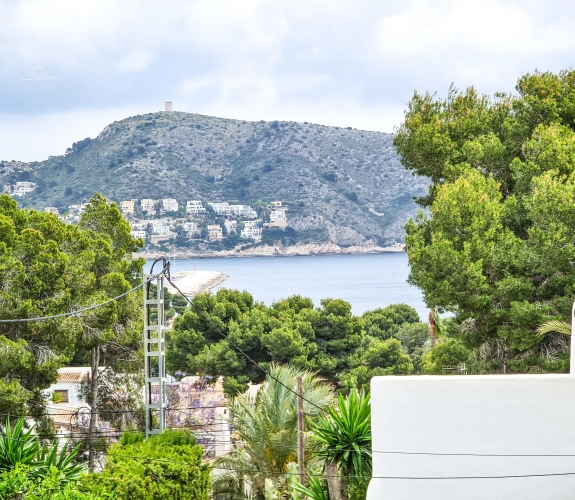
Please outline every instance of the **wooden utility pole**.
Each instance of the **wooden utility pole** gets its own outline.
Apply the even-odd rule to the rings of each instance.
[[[298,438],[298,471],[300,479],[300,482],[303,486],[304,482],[305,471],[304,462],[304,417],[305,417],[303,401],[303,385],[301,376],[296,376],[297,384],[297,394]]]
[[[100,357],[100,346],[94,346],[91,351],[91,374],[90,378],[91,388],[91,406],[89,426],[88,437],[88,468],[89,472],[94,472],[95,466],[95,457],[96,453],[95,446],[98,417],[97,409],[98,407],[100,375],[99,369]]]

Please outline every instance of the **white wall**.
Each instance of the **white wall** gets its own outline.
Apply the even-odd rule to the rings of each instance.
[[[488,375],[484,376],[430,376],[374,377],[371,383],[373,443],[373,474],[368,493],[368,500],[456,500],[573,500],[575,496],[575,457],[481,457],[384,454],[376,451],[499,454],[575,454],[575,375]],[[442,477],[523,475],[524,474],[573,473],[565,476],[498,479],[455,479],[431,480],[379,479],[375,477]]]

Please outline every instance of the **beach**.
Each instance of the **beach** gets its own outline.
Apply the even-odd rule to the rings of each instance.
[[[190,271],[181,271],[173,274],[171,278],[174,283],[181,291],[185,296],[192,296],[196,294],[209,291],[213,288],[223,283],[228,277],[228,275],[215,271],[197,270]],[[171,294],[177,292],[168,282],[167,287]]]

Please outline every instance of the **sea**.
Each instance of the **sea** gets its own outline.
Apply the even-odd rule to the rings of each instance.
[[[413,307],[424,321],[428,313],[419,289],[407,283],[409,268],[406,254],[401,252],[373,254],[230,258],[204,258],[171,260],[171,273],[193,269],[215,271],[226,274],[230,277],[218,288],[229,288],[249,291],[257,301],[270,305],[275,301],[297,294],[311,298],[318,307],[322,298],[337,298],[345,300],[351,304],[353,314],[360,315],[366,311],[398,303],[404,303]]]

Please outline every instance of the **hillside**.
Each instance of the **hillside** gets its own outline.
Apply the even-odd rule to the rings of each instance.
[[[226,201],[253,205],[258,201],[282,200],[289,205],[289,225],[295,229],[299,241],[336,243],[343,246],[356,244],[368,239],[383,245],[403,240],[403,224],[418,210],[412,198],[427,192],[428,179],[413,176],[402,168],[392,144],[392,134],[290,122],[251,122],[218,118],[179,112],[159,112],[127,118],[107,126],[97,138],[78,141],[63,155],[40,162],[27,163],[8,161],[0,162],[0,183],[5,184],[29,180],[37,183],[36,191],[17,198],[21,205],[42,209],[54,205],[63,213],[70,204],[84,202],[96,191],[113,200],[172,197],[185,204],[185,200]]]

